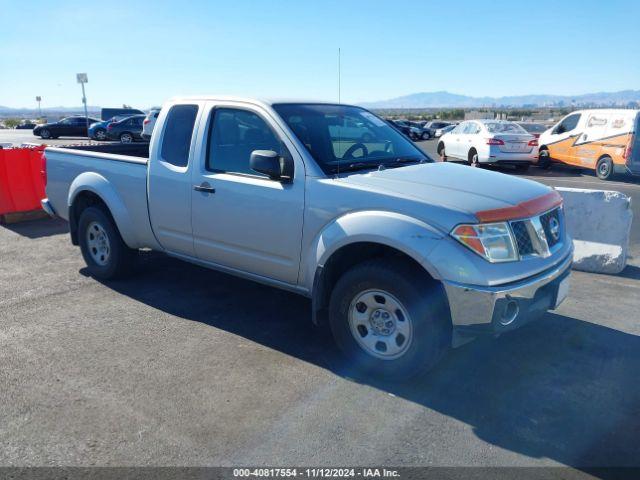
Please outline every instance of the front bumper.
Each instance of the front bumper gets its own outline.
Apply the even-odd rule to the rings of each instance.
[[[550,269],[542,273],[520,281],[492,287],[469,285],[448,281],[444,281],[445,290],[448,298],[454,331],[459,335],[473,337],[482,334],[497,334],[517,328],[556,306],[560,283],[569,276],[573,258],[572,250],[564,259]]]

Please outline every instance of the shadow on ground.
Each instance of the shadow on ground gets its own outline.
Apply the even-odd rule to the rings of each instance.
[[[69,232],[68,223],[61,219],[57,218],[55,219],[42,219],[12,224],[4,224],[0,225],[0,228],[4,228],[27,238],[34,239],[67,233]]]
[[[640,382],[640,337],[559,314],[548,313],[540,320],[497,339],[478,340],[451,352],[434,372],[409,384],[401,385],[357,380],[442,413],[470,425],[477,436],[489,443],[534,458],[546,457],[564,464],[576,466],[621,466],[640,465]],[[318,365],[346,378],[354,377],[335,349],[329,337],[321,334],[311,325],[309,301],[296,295],[191,265],[157,254],[152,254],[145,257],[135,280],[106,283],[109,287],[127,296],[170,314],[228,331],[305,361]]]

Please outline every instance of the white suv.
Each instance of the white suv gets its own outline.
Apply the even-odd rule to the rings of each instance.
[[[155,109],[151,109],[147,115],[143,122],[143,130],[141,135],[144,140],[149,141],[157,119],[160,112],[159,107]]]
[[[514,165],[518,170],[526,171],[532,163],[537,163],[538,157],[538,142],[534,135],[530,134],[519,125],[513,122],[496,120],[475,120],[463,122],[440,138],[437,151],[443,161],[450,159],[463,160],[473,167],[482,164],[505,164]]]

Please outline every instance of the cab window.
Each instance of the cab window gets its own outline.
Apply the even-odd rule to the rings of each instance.
[[[288,151],[276,135],[262,118],[255,113],[245,110],[229,108],[220,108],[212,111],[213,118],[209,134],[206,164],[206,169],[210,171],[253,175],[267,177],[266,175],[256,172],[250,168],[250,155],[255,150],[272,150],[283,156],[289,156]]]
[[[556,128],[554,132],[556,134],[560,134],[572,131],[576,128],[582,114],[573,114],[565,118]]]

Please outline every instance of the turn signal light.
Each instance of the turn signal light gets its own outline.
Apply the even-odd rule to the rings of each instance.
[[[539,144],[538,145],[538,140],[536,139],[534,139],[528,142],[528,146],[538,146]]]

